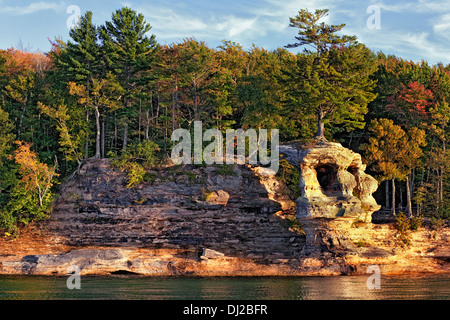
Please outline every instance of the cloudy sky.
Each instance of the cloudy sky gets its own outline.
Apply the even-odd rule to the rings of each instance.
[[[159,43],[168,44],[181,41],[187,37],[194,37],[198,40],[203,40],[211,47],[217,47],[223,39],[240,43],[246,50],[254,45],[268,49],[275,49],[293,42],[297,31],[288,27],[290,17],[295,16],[302,7],[308,9],[329,8],[330,14],[325,21],[330,24],[347,23],[343,33],[357,36],[359,41],[364,43],[373,50],[393,54],[408,60],[419,61],[423,59],[434,65],[440,61],[446,65],[450,63],[450,0],[315,0],[144,0],[114,0],[110,1],[98,0],[47,0],[43,1],[29,0],[0,0],[0,49],[19,47],[32,51],[39,50],[45,52],[50,49],[48,38],[53,39],[58,36],[68,41],[68,29],[78,11],[82,13],[90,9],[94,15],[94,23],[99,25],[110,19],[112,11],[124,6],[128,6],[144,14],[147,21],[152,25],[151,33],[155,34]]]

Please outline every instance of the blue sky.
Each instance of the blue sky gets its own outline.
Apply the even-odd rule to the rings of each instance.
[[[288,27],[290,17],[294,17],[301,8],[312,10],[319,8],[329,8],[330,14],[325,21],[330,24],[347,23],[343,33],[357,36],[359,41],[364,43],[373,50],[393,54],[408,60],[419,61],[423,59],[434,65],[440,61],[446,65],[450,63],[450,0],[416,0],[412,1],[364,0],[240,0],[177,0],[125,0],[121,1],[85,0],[0,0],[0,49],[20,46],[31,51],[39,50],[45,52],[50,49],[48,38],[62,37],[65,41],[69,40],[67,21],[75,11],[67,10],[75,4],[83,13],[89,9],[94,15],[94,23],[99,25],[110,19],[111,13],[122,6],[128,6],[144,14],[147,20],[152,26],[151,33],[155,34],[159,43],[168,44],[181,41],[187,37],[194,37],[198,40],[203,40],[211,47],[216,47],[224,40],[231,40],[240,44],[247,50],[254,44],[267,49],[276,49],[294,41],[297,30]],[[366,10],[374,4],[380,11],[379,29],[369,28],[367,24],[373,13]]]

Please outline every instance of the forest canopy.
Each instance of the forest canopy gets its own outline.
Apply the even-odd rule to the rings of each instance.
[[[417,63],[380,52],[373,52],[353,36],[338,36],[339,31],[345,31],[345,24],[327,26],[319,20],[328,14],[328,10],[307,11],[302,9],[291,20],[295,42],[290,44],[282,43],[277,50],[268,50],[254,45],[248,50],[230,40],[224,40],[218,48],[209,48],[205,42],[192,38],[168,45],[159,44],[144,16],[125,6],[113,12],[110,20],[99,26],[92,24],[93,13],[87,11],[70,33],[70,40],[54,39],[49,53],[28,52],[12,48],[0,52],[0,226],[11,233],[18,225],[45,218],[51,213],[51,203],[59,183],[70,176],[84,160],[91,158],[111,158],[116,163],[126,165],[135,181],[129,181],[129,188],[140,182],[144,171],[155,164],[155,157],[166,159],[172,147],[171,134],[177,128],[192,129],[194,121],[202,121],[204,129],[278,128],[282,142],[298,140],[304,143],[316,135],[339,143],[362,154],[370,172],[382,183],[376,199],[388,210],[399,206],[411,215],[424,214],[439,218],[450,218],[450,153],[446,143],[450,137],[450,65],[430,65],[425,61]],[[299,47],[299,53],[289,52],[286,48]]]

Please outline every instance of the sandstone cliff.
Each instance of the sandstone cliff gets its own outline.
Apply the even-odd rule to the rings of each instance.
[[[184,166],[176,166],[148,172],[147,181],[131,189],[125,187],[125,176],[121,171],[111,168],[108,160],[91,160],[81,168],[79,176],[65,184],[59,198],[55,204],[52,216],[46,225],[49,232],[66,239],[67,243],[74,245],[119,246],[134,247],[201,250],[207,248],[240,257],[293,256],[301,249],[304,239],[301,235],[291,232],[276,213],[282,209],[283,200],[278,197],[279,203],[271,198],[276,194],[273,189],[271,195],[263,182],[270,178],[260,176],[257,171],[261,169],[244,166],[210,166],[206,167]],[[275,191],[282,187],[278,181],[273,180],[271,187],[275,184]],[[285,202],[290,200],[286,195]]]
[[[294,221],[295,205],[289,198],[289,190],[273,176],[260,175],[261,168],[252,166],[170,167],[149,172],[145,183],[132,189],[126,189],[125,173],[110,167],[108,160],[89,160],[81,169],[79,175],[63,184],[51,218],[40,225],[31,226],[17,239],[0,239],[0,274],[26,274],[65,275],[72,265],[79,267],[82,274],[102,274],[133,273],[147,275],[248,276],[283,275],[319,275],[364,274],[370,264],[378,264],[385,275],[409,272],[449,272],[449,227],[436,230],[423,228],[412,234],[411,246],[403,246],[397,241],[395,229],[389,224],[357,223],[355,218],[339,217],[335,219],[305,217],[300,219],[306,236]]]

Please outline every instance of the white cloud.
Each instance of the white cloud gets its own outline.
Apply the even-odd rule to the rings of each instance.
[[[216,43],[223,39],[233,40],[248,48],[253,43],[259,43],[266,48],[269,41],[274,46],[282,46],[293,41],[296,31],[289,29],[289,17],[295,16],[300,9],[305,8],[311,11],[327,8],[330,14],[323,21],[329,24],[347,23],[342,33],[357,36],[359,41],[376,51],[381,50],[408,59],[420,60],[422,58],[433,63],[440,61],[449,63],[450,50],[442,39],[450,39],[450,0],[422,0],[397,2],[378,0],[371,0],[366,2],[337,0],[261,0],[251,1],[251,5],[246,2],[235,2],[227,8],[225,4],[220,10],[205,8],[194,9],[183,5],[167,7],[164,3],[149,5],[142,4],[134,9],[144,14],[154,28],[150,31],[163,41],[179,41],[184,38],[193,36],[200,40],[210,41]],[[379,5],[381,9],[381,30],[368,30],[366,22],[370,15],[366,10],[370,4]]]
[[[434,21],[436,21],[433,25],[433,31],[440,36],[450,39],[450,14],[444,14],[438,19]]]
[[[417,0],[415,1],[406,1],[399,3],[393,4],[391,3],[387,4],[380,2],[374,1],[376,2],[372,3],[378,5],[381,9],[385,11],[396,12],[400,13],[409,11],[421,13],[440,12],[450,11],[450,2],[447,0],[436,0],[432,1],[426,0]]]
[[[220,16],[215,15],[207,16],[197,16],[184,12],[180,13],[171,8],[155,7],[150,8],[148,7],[134,8],[138,11],[143,13],[152,26],[151,32],[162,38],[167,39],[179,40],[183,38],[194,36],[203,40],[207,40],[216,39],[214,40],[231,39],[240,41],[253,36],[255,34],[262,35],[266,32],[266,28],[258,22],[258,17],[253,16],[247,17],[241,17],[231,14]]]
[[[163,32],[169,36],[175,35],[179,33],[183,33],[201,30],[207,28],[207,24],[199,18],[194,17],[176,13],[173,9],[167,8],[152,8],[152,10],[138,10],[141,12],[149,19],[151,24],[154,28],[154,30],[159,30]]]
[[[449,64],[450,51],[447,47],[443,46],[439,43],[434,41],[431,41],[428,33],[424,32],[422,33],[418,33],[404,34],[398,35],[398,43],[395,48],[397,52],[399,52],[398,56],[402,57],[402,51],[404,55],[411,54],[412,51],[422,58],[420,59],[418,58],[414,61],[417,62],[422,59],[429,62],[433,64],[438,62],[442,62],[445,64]]]
[[[42,2],[35,2],[31,3],[27,6],[23,7],[18,6],[14,7],[8,6],[4,7],[0,7],[0,13],[4,13],[20,15],[25,15],[34,13],[39,11],[48,10],[59,11],[65,9],[65,6],[63,2],[58,3],[50,2],[46,2],[40,1]]]
[[[394,29],[384,30],[383,28],[379,30],[362,29],[354,33],[358,36],[358,40],[364,43],[375,51],[381,50],[386,53],[393,53],[399,57],[416,62],[420,62],[422,59],[432,64],[439,62],[446,64],[450,62],[450,48],[444,43],[434,40],[430,32],[425,31],[417,32],[405,32],[405,30],[399,29]]]
[[[249,32],[253,33],[253,32],[257,31],[258,27],[257,18],[242,18],[231,15],[222,18],[218,23],[212,25],[211,32],[215,34],[221,34],[226,35],[227,38],[231,38],[240,37],[245,34]]]
[[[151,31],[160,38],[178,40],[187,37],[194,36],[204,40],[216,40],[229,39],[245,45],[251,45],[257,38],[272,34],[280,33],[288,29],[289,17],[295,16],[300,9],[305,8],[311,10],[322,8],[333,8],[336,1],[326,0],[291,0],[287,1],[271,0],[264,0],[247,7],[244,2],[233,7],[222,15],[215,13],[208,15],[201,15],[188,10],[184,7],[171,7],[154,5],[150,6],[142,5],[133,9],[143,13],[153,27]],[[326,17],[322,20],[329,23],[330,17]],[[128,2],[123,5],[130,5]]]

